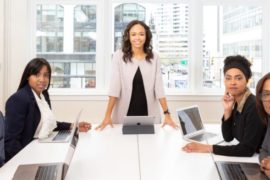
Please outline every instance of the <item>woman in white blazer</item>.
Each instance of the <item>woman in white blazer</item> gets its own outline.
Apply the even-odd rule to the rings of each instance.
[[[114,123],[123,123],[124,116],[130,116],[135,115],[139,116],[146,115],[156,116],[156,123],[160,123],[160,114],[158,102],[159,102],[164,112],[165,118],[162,126],[169,125],[175,128],[178,127],[171,118],[168,108],[164,92],[159,58],[157,54],[153,52],[151,44],[152,34],[149,27],[142,21],[135,20],[130,22],[125,30],[122,40],[122,49],[115,52],[112,62],[112,68],[109,92],[109,100],[105,116],[101,124],[96,129],[102,130],[109,124],[112,128]]]

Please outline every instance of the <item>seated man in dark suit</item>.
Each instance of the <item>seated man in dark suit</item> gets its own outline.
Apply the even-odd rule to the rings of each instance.
[[[5,155],[4,150],[4,118],[1,111],[0,112],[0,168],[4,163],[4,159]]]

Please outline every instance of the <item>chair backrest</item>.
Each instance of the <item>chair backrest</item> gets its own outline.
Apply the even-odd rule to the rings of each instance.
[[[5,156],[4,145],[4,117],[1,111],[0,112],[0,168],[4,163]]]

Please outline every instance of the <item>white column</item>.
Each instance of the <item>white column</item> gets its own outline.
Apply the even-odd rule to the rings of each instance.
[[[13,93],[17,90],[23,71],[27,63],[30,59],[29,52],[30,52],[29,33],[29,28],[28,1],[26,0],[4,0],[4,10],[0,12],[4,12],[4,49],[4,66],[4,83],[3,87],[4,91],[4,101]]]
[[[189,88],[190,86],[192,92],[195,92],[199,90],[197,89],[201,89],[202,83],[202,77],[203,73],[202,66],[203,61],[202,48],[202,40],[203,28],[202,30],[203,14],[202,9],[203,5],[201,1],[193,0],[191,0],[189,4],[190,18],[189,41],[189,45],[191,52],[190,51],[189,72]]]
[[[64,43],[63,45],[64,53],[73,53],[73,47],[74,27],[73,28],[74,22],[74,10],[75,6],[73,5],[64,5]]]

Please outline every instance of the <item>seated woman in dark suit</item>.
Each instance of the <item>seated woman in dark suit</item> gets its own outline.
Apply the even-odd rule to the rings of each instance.
[[[51,75],[51,68],[49,64],[45,59],[41,58],[35,58],[29,62],[24,70],[18,90],[7,100],[6,105],[5,128],[5,150],[6,162],[10,159],[23,148],[35,138],[43,138],[48,136],[51,131],[56,130],[67,130],[71,128],[72,124],[63,122],[57,122],[51,110],[51,104],[49,96],[48,91],[50,85]],[[79,125],[79,130],[85,132],[91,128],[91,124],[82,121]]]

